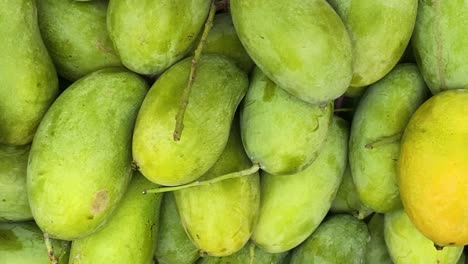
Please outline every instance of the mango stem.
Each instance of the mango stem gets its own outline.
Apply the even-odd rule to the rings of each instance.
[[[400,132],[390,136],[382,137],[373,142],[369,143],[365,145],[365,148],[370,149],[374,149],[374,148],[393,143],[400,140],[402,136],[403,132]]]
[[[248,169],[243,170],[223,175],[209,180],[203,181],[195,181],[191,183],[183,185],[171,187],[162,187],[153,189],[145,190],[144,189],[143,194],[154,193],[159,193],[175,191],[200,186],[208,186],[221,181],[237,178],[250,175],[258,171],[260,168],[259,164],[254,164],[253,166]]]
[[[189,102],[189,99],[194,82],[196,78],[196,74],[197,64],[201,56],[204,47],[207,40],[208,35],[213,25],[214,17],[216,10],[215,0],[212,0],[210,9],[208,17],[205,23],[204,30],[200,41],[195,51],[194,57],[192,59],[192,63],[188,81],[187,85],[184,90],[182,96],[182,100],[178,112],[176,116],[176,124],[175,129],[173,133],[173,137],[174,141],[180,141],[181,135],[184,128],[183,122],[186,109]]]
[[[249,264],[254,264],[255,254],[255,247],[256,247],[254,243],[252,243],[254,242],[250,243],[249,248],[249,255],[250,261],[249,259]]]
[[[47,250],[47,252],[49,259],[51,263],[52,264],[58,264],[58,262],[56,258],[55,257],[52,245],[51,240],[49,237],[48,233],[44,233],[44,239]]]

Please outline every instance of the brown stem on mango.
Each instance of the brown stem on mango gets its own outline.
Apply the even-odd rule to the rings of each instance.
[[[182,100],[176,117],[176,124],[175,129],[173,133],[173,137],[174,141],[180,141],[181,135],[184,128],[183,122],[186,109],[189,102],[189,98],[191,93],[192,87],[196,77],[196,72],[197,64],[200,58],[208,36],[209,32],[213,25],[213,21],[216,10],[215,0],[212,1],[208,17],[205,23],[204,30],[200,41],[195,51],[194,57],[192,59],[192,63],[188,81],[187,85],[183,92],[182,96]]]
[[[52,264],[58,264],[58,262],[56,258],[55,257],[53,249],[51,242],[51,238],[50,240],[48,233],[44,233],[44,239],[47,251],[48,256],[51,263]]]
[[[233,179],[241,177],[250,175],[257,172],[260,168],[259,164],[254,164],[253,166],[248,169],[227,174],[208,180],[204,181],[197,181],[187,184],[178,186],[168,187],[162,187],[153,189],[145,190],[144,189],[143,194],[154,193],[160,193],[167,192],[176,191],[189,188],[201,186],[208,186],[218,182],[230,179]]]
[[[382,137],[373,142],[369,143],[365,145],[365,148],[369,149],[373,149],[377,147],[393,143],[400,140],[402,136],[403,132],[399,132],[399,133],[390,136],[384,137]]]

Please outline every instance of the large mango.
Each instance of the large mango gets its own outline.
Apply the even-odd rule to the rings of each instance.
[[[62,93],[43,119],[35,137],[30,151],[27,180],[27,190],[33,215],[40,228],[54,238],[73,240],[90,234],[104,224],[118,204],[126,189],[131,177],[131,137],[137,112],[147,91],[147,83],[137,75],[119,68],[111,68],[97,71],[80,79]]]
[[[273,81],[288,92],[304,101],[311,103],[324,102],[337,98],[345,92],[352,78],[352,53],[350,37],[340,18],[325,0],[291,0],[285,1],[253,0],[231,0],[231,11],[235,28],[243,45],[258,67]]]

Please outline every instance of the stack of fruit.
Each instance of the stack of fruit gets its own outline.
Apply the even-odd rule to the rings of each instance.
[[[0,264],[38,263],[107,264],[181,264],[202,263],[259,264],[282,263],[365,263],[452,264],[465,262],[463,250],[468,241],[468,0],[275,0],[91,0],[0,0],[0,211]]]

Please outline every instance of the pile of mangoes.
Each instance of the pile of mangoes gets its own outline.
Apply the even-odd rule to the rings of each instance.
[[[464,246],[468,244],[468,0],[125,0],[0,0],[0,264],[151,264],[211,264],[351,263],[442,264],[465,263]]]

